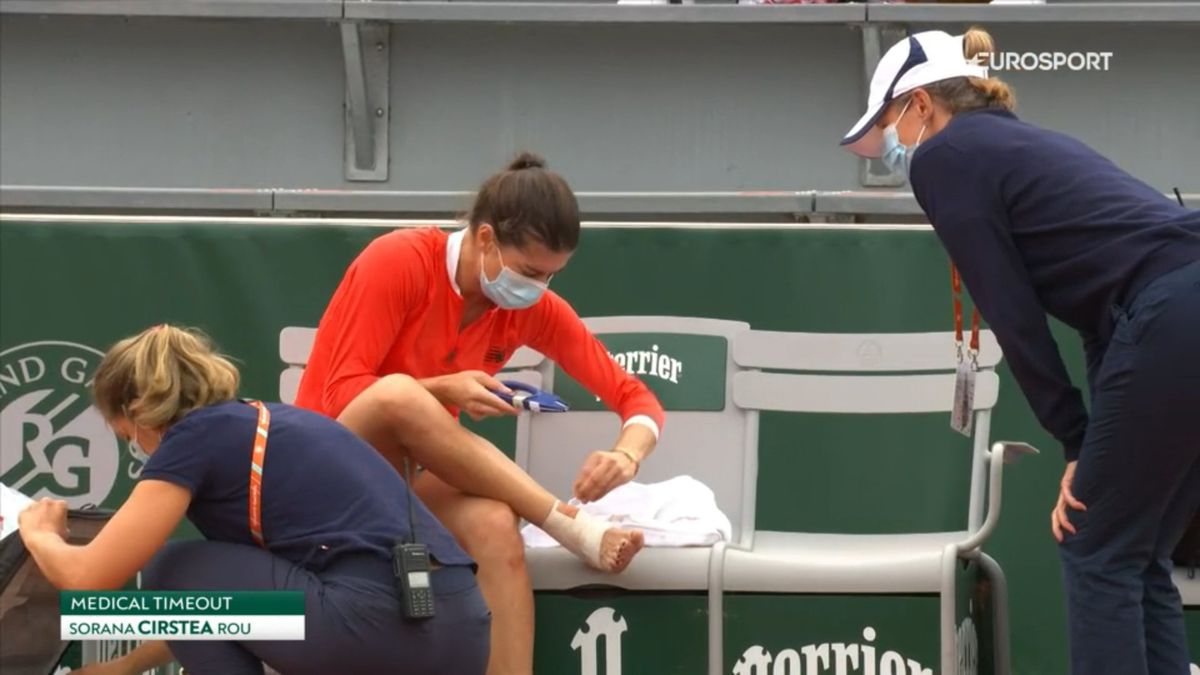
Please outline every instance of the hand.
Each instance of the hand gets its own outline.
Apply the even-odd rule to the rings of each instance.
[[[481,371],[463,371],[442,377],[437,387],[439,400],[461,410],[477,421],[486,417],[509,415],[517,415],[519,411],[496,395],[496,391],[511,393],[510,389],[491,376]]]
[[[616,487],[631,481],[638,471],[638,464],[624,453],[615,451],[595,451],[588,456],[573,486],[574,495],[583,502],[588,502],[598,500]]]
[[[67,505],[65,501],[47,498],[42,498],[22,510],[18,517],[18,528],[24,538],[29,539],[35,535],[56,534],[65,540],[68,534],[67,525]]]
[[[1061,544],[1064,540],[1064,531],[1073,534],[1077,533],[1075,528],[1069,520],[1067,507],[1080,511],[1087,511],[1086,506],[1074,497],[1072,490],[1072,484],[1076,469],[1077,461],[1071,461],[1067,465],[1060,484],[1060,490],[1056,505],[1051,514],[1051,530],[1056,540]]]

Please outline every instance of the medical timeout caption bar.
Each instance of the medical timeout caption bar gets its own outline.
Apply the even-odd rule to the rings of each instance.
[[[165,591],[97,592],[64,592],[60,594],[61,640],[80,640],[122,638],[178,640],[303,640],[305,636],[304,595],[298,591],[270,592]]]

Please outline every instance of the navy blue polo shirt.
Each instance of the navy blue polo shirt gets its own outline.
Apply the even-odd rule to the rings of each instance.
[[[1083,338],[1090,382],[1094,380],[1113,330],[1114,318],[1140,290],[1161,275],[1200,259],[1200,211],[1185,208],[1074,138],[1023,122],[1007,111],[990,109],[957,114],[942,131],[917,147],[911,163],[910,182],[917,199],[960,272],[972,298],[996,334],[1010,368],[1042,425],[1062,443],[1068,460],[1078,457],[1088,419],[1079,390],[1072,386],[1047,323],[1047,313],[1077,330]]]
[[[267,549],[278,556],[316,572],[343,554],[370,553],[390,561],[392,544],[409,536],[409,504],[413,510],[420,542],[428,544],[432,555],[444,565],[469,564],[473,562],[425,506],[413,495],[399,473],[370,446],[340,424],[324,416],[284,404],[272,403],[269,436],[263,471],[262,526]],[[257,409],[242,402],[226,402],[193,411],[169,428],[161,443],[143,468],[141,479],[164,480],[187,488],[193,495],[186,516],[207,539],[257,546],[249,531],[248,508],[250,460],[257,423]]]

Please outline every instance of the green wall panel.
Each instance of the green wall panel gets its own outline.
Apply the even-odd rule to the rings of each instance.
[[[233,226],[213,224],[48,224],[6,220],[0,224],[0,352],[1,476],[38,453],[24,479],[64,483],[88,473],[90,500],[116,505],[128,489],[131,464],[126,448],[102,427],[77,415],[57,427],[26,431],[20,398],[37,392],[64,400],[87,389],[62,377],[66,355],[33,344],[50,341],[73,343],[80,359],[145,326],[165,321],[205,328],[243,367],[245,396],[276,398],[278,393],[280,329],[289,326],[314,326],[350,259],[383,229],[308,225]],[[948,330],[951,320],[946,257],[931,232],[809,229],[761,230],[747,228],[714,230],[644,229],[587,229],[571,267],[555,279],[555,287],[584,316],[662,314],[741,320],[769,330],[894,332]],[[850,418],[837,416],[772,414],[762,417],[758,522],[766,529],[880,532],[964,527],[969,446],[951,432],[944,416]],[[1005,567],[1011,588],[1015,672],[1025,675],[1058,675],[1066,671],[1066,641],[1057,550],[1046,525],[1063,465],[1058,448],[1037,424],[1007,371],[1001,368],[1001,396],[991,436],[1031,441],[1045,452],[1006,471],[1003,518],[987,550]],[[1084,382],[1079,339],[1056,323],[1053,328],[1076,382]],[[512,420],[471,425],[511,452]],[[862,631],[859,607],[875,607],[873,599],[848,599],[835,619]],[[20,370],[20,359],[31,356],[48,366],[43,380],[29,383]],[[85,438],[89,452],[65,443],[51,459],[45,445],[63,435]],[[1193,647],[1200,653],[1196,611],[1189,614]],[[539,600],[542,615],[554,616],[557,605]],[[781,632],[776,650],[790,645]]]
[[[733,595],[726,600],[726,635],[725,672],[734,675],[797,675],[813,673],[854,673],[873,672],[879,675],[920,675],[938,671],[938,600],[934,597],[892,597],[884,599],[858,596],[807,596]],[[895,664],[903,664],[903,670],[894,669]],[[886,660],[888,668],[880,667]]]
[[[668,593],[625,594],[593,593],[580,596],[560,593],[545,593],[538,596],[536,605],[535,672],[559,675],[575,674],[584,675],[698,675],[707,671],[707,629],[706,598],[703,594]]]

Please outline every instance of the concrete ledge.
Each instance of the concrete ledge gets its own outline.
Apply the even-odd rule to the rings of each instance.
[[[227,18],[321,19],[334,20],[342,18],[343,0],[0,0],[0,14],[172,17]]]
[[[935,4],[871,4],[867,6],[867,20],[871,23],[1067,23],[1159,23],[1200,22],[1200,2],[1148,2],[1088,3],[1084,2],[1035,5],[1008,4],[994,5],[970,4],[957,5]]]
[[[619,5],[614,2],[601,3],[483,2],[425,2],[378,0],[367,1],[345,0],[345,18],[350,19],[401,22],[484,22],[545,23],[789,23],[840,24],[865,22],[867,15],[866,6],[861,4],[746,6],[732,5]]]
[[[45,186],[0,186],[0,208],[61,209],[198,210],[231,211],[269,211],[274,207],[272,190],[237,189],[83,187]]]
[[[469,208],[474,193],[465,191],[425,192],[325,189],[246,189],[150,188],[0,185],[0,208],[69,212],[73,210],[147,211],[280,212],[403,214],[460,214]],[[912,194],[907,191],[796,191],[688,192],[577,192],[582,213],[618,216],[690,215],[775,216],[788,220],[813,214],[838,214],[872,216],[924,216]],[[1200,206],[1200,194],[1183,194],[1184,203],[1193,208]]]

